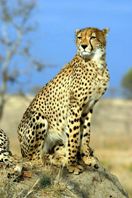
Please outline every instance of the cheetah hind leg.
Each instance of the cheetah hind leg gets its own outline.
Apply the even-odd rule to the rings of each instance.
[[[44,144],[45,137],[47,133],[48,123],[46,119],[39,113],[33,115],[33,117],[29,124],[28,123],[28,128],[27,125],[24,131],[24,134],[20,141],[21,150],[22,156],[29,159],[30,160],[35,160],[42,159],[42,152]]]

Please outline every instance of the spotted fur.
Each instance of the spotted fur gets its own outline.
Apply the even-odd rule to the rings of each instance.
[[[22,156],[31,159],[36,159],[43,155],[43,153],[49,153],[56,144],[64,144],[65,147],[66,165],[69,171],[77,174],[82,171],[82,167],[78,164],[77,157],[77,153],[80,153],[80,155],[85,164],[90,164],[92,160],[90,156],[90,149],[89,145],[90,139],[90,135],[91,119],[94,105],[106,91],[109,79],[109,75],[106,63],[105,57],[106,39],[107,29],[100,30],[96,28],[87,28],[76,31],[76,39],[77,53],[71,61],[67,64],[64,67],[56,76],[56,77],[43,87],[37,94],[24,114],[24,115],[18,128],[18,135],[20,143]]]
[[[13,165],[12,159],[11,155],[12,155],[9,149],[9,140],[5,132],[1,129],[0,130],[0,165],[4,166],[2,165],[4,165],[8,166]]]

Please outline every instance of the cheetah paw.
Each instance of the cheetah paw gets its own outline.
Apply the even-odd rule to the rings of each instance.
[[[63,166],[64,167],[67,161],[67,159],[65,153],[65,148],[66,147],[62,146],[57,145],[54,149],[54,153],[49,155],[49,157],[50,163],[59,167]]]
[[[81,165],[75,164],[73,165],[67,165],[67,168],[69,172],[74,174],[77,175],[81,173],[82,171],[83,173],[83,167]]]
[[[85,164],[89,166],[91,166],[97,169],[98,169],[98,167],[96,159],[93,157],[91,157],[83,156],[82,159]]]
[[[59,156],[51,155],[49,156],[50,164],[56,165],[55,166],[59,167],[63,166],[64,167],[66,163],[66,157],[64,156]]]

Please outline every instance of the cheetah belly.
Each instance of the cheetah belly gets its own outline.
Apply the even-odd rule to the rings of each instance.
[[[47,119],[48,124],[48,128],[46,136],[44,142],[44,152],[46,153],[50,151],[48,150],[52,150],[53,147],[57,144],[66,144],[66,140],[67,136],[66,137],[67,120],[68,114],[67,116],[68,108],[68,101],[69,95],[68,91],[64,97],[63,95],[64,93],[66,88],[63,87],[59,89],[60,93],[59,94],[55,93],[49,93],[52,94],[52,98],[50,100],[50,106],[47,102],[44,114],[46,119]],[[47,108],[51,107],[50,108],[50,109]]]
[[[65,146],[67,137],[66,134],[66,128],[67,130],[66,120],[59,128],[53,127],[55,128],[49,128],[45,139],[44,146],[44,150],[43,148],[44,153],[48,153],[56,144],[64,144]]]

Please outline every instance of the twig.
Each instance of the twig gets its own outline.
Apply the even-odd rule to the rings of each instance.
[[[23,197],[26,198],[30,195],[31,195],[32,191],[33,193],[35,189],[34,189],[38,184],[40,182],[40,178],[38,179],[37,180],[33,185],[26,195]]]

